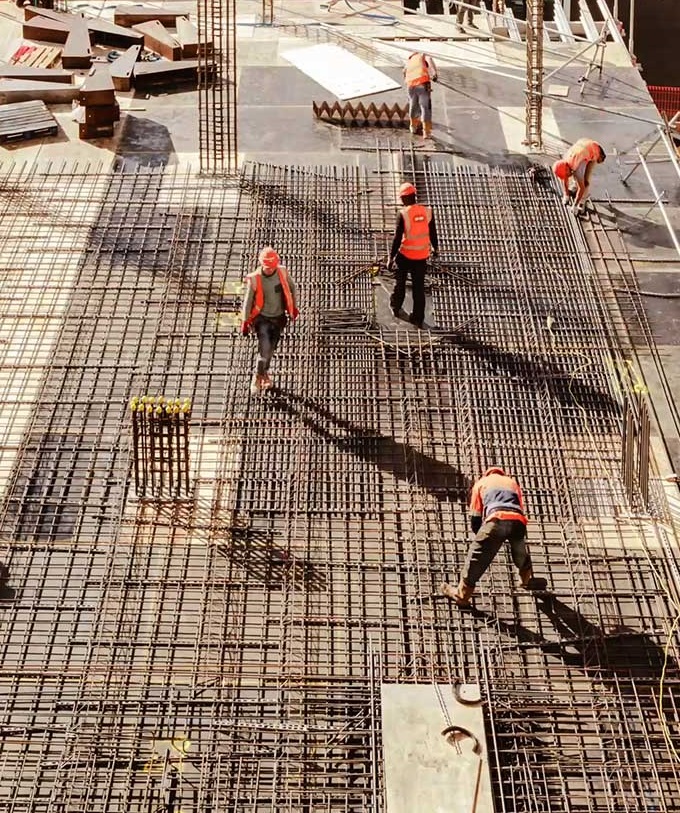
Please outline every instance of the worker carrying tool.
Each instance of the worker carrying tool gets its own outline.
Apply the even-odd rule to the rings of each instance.
[[[594,164],[604,162],[606,155],[601,145],[591,139],[583,138],[574,143],[561,160],[557,161],[553,166],[553,172],[563,185],[563,204],[568,205],[574,196],[573,205],[574,213],[579,214],[585,210],[585,204],[589,194],[590,180]],[[570,181],[573,177],[577,187],[575,194],[570,188]]]
[[[441,592],[462,607],[468,606],[477,583],[486,571],[505,542],[509,542],[513,561],[518,568],[522,586],[527,589],[532,589],[534,580],[531,560],[526,544],[526,528],[527,520],[522,490],[516,479],[508,475],[499,466],[491,466],[473,486],[470,503],[470,515],[471,527],[475,537],[470,546],[460,581],[457,589],[447,582],[442,585]]]
[[[390,304],[393,315],[399,318],[406,316],[401,309],[405,298],[407,275],[411,276],[413,306],[409,321],[419,328],[423,327],[425,315],[425,278],[427,261],[431,254],[436,257],[438,250],[438,240],[434,215],[431,207],[416,203],[416,190],[413,184],[406,182],[400,186],[399,195],[402,203],[397,222],[389,258],[388,267],[395,271],[396,279],[395,287],[390,299]]]
[[[433,58],[423,53],[415,52],[408,57],[404,68],[404,74],[409,101],[410,133],[415,134],[422,134],[424,139],[430,138],[432,134],[432,120],[431,83],[438,80],[437,70]]]
[[[268,246],[261,250],[258,258],[260,267],[246,277],[246,289],[241,312],[241,333],[246,336],[252,329],[257,336],[259,353],[250,388],[251,393],[256,394],[273,387],[268,371],[282,332],[289,320],[294,322],[299,314],[296,297],[296,287],[288,271],[280,265],[280,257],[272,247]]]

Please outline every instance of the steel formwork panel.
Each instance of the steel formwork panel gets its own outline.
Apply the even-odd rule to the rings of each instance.
[[[368,270],[386,251],[402,174],[391,154],[375,174],[357,168],[246,166],[238,182],[210,180],[160,169],[109,174],[82,171],[51,175],[2,166],[0,272],[5,291],[0,352],[0,407],[7,419],[0,461],[3,580],[1,588],[0,751],[0,802],[9,812],[118,811],[372,811],[383,809],[379,683],[475,682],[483,689],[496,809],[575,813],[670,810],[680,787],[678,761],[667,740],[678,735],[675,565],[659,538],[658,517],[632,514],[618,472],[622,428],[617,347],[579,236],[551,189],[536,188],[524,173],[430,165],[414,174],[422,198],[436,205],[443,268],[431,273],[430,294],[438,329],[424,332],[378,322],[379,291]],[[467,491],[474,476],[493,461],[507,465],[523,482],[532,519],[529,540],[536,571],[549,579],[550,593],[534,597],[521,590],[510,557],[503,551],[479,586],[477,610],[463,614],[438,594],[441,581],[456,578],[467,552]],[[176,504],[133,499],[129,489],[129,397],[144,392],[192,398],[191,498]],[[233,329],[243,278],[266,243],[275,244],[299,286],[303,318],[284,334],[275,362],[276,390],[261,399],[248,394],[254,348]]]

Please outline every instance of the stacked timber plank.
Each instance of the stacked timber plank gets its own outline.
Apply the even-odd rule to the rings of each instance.
[[[79,103],[85,112],[84,121],[79,123],[79,138],[84,139],[90,139],[113,136],[114,124],[120,117],[120,108],[116,101],[114,84],[108,68],[101,68],[87,77],[79,92]]]
[[[7,104],[0,106],[0,143],[10,141],[58,134],[58,123],[42,101],[28,101],[14,104]]]

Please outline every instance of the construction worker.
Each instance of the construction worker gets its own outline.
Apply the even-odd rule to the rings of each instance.
[[[401,309],[405,298],[407,275],[411,276],[413,307],[409,321],[419,328],[423,327],[425,312],[425,278],[427,263],[431,250],[434,257],[438,251],[438,240],[432,207],[416,204],[416,190],[412,183],[406,182],[401,185],[399,192],[402,205],[398,218],[390,253],[388,267],[395,271],[396,279],[395,287],[390,299],[390,304],[393,315],[399,319],[404,315]]]
[[[467,16],[467,25],[470,27],[476,28],[473,18],[473,9],[468,6],[478,6],[478,0],[465,0],[465,3],[456,3],[457,9],[456,21],[459,28],[463,25],[465,17]],[[452,11],[453,2],[449,5]]]
[[[430,138],[432,133],[431,82],[436,82],[438,78],[436,67],[433,58],[425,54],[416,52],[409,55],[404,68],[404,75],[408,93],[409,103],[410,131],[413,135],[422,133],[424,139]]]
[[[590,139],[584,138],[578,140],[567,152],[564,157],[553,165],[553,172],[563,185],[563,204],[568,205],[574,193],[570,190],[570,179],[573,178],[577,187],[573,204],[576,215],[584,211],[586,201],[589,195],[590,178],[595,163],[601,163],[607,158],[601,145]]]
[[[526,527],[527,521],[522,490],[515,478],[509,476],[499,466],[492,466],[475,483],[472,490],[470,504],[470,515],[471,527],[475,537],[471,544],[461,578],[457,589],[447,583],[442,584],[441,592],[462,607],[468,606],[476,585],[506,541],[510,543],[512,558],[519,571],[522,587],[530,589],[533,577],[533,569],[529,553],[526,546]]]
[[[261,250],[258,258],[260,267],[246,277],[246,290],[241,313],[241,333],[246,336],[252,327],[258,339],[259,353],[250,388],[252,395],[271,388],[272,382],[268,372],[272,358],[280,339],[281,333],[288,321],[295,321],[299,313],[297,306],[295,285],[288,271],[280,265],[279,255],[272,247],[268,246]]]

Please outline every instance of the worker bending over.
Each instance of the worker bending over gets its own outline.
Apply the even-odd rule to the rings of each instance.
[[[259,254],[260,267],[246,277],[246,290],[242,307],[241,320],[241,332],[246,336],[252,328],[257,336],[259,353],[250,389],[251,393],[255,394],[272,387],[272,382],[268,372],[273,355],[278,345],[281,334],[289,319],[294,322],[299,313],[297,306],[295,285],[287,270],[280,265],[279,254],[271,247],[264,247]]]
[[[512,558],[519,571],[522,587],[529,589],[533,578],[532,564],[526,545],[526,527],[527,521],[522,490],[516,479],[507,475],[502,468],[494,466],[488,469],[483,476],[474,483],[470,504],[471,529],[476,535],[470,546],[460,582],[456,591],[448,582],[442,585],[442,593],[453,600],[460,606],[468,606],[476,585],[506,541],[510,543]]]
[[[410,133],[419,135],[422,131],[423,138],[430,138],[432,133],[431,82],[436,82],[438,78],[436,66],[432,57],[422,53],[412,53],[407,59],[404,69],[404,74],[409,101]]]
[[[390,253],[388,267],[395,270],[396,282],[390,301],[392,313],[399,319],[403,314],[401,310],[405,297],[407,275],[411,276],[413,308],[408,321],[422,329],[425,316],[425,278],[427,262],[431,252],[436,255],[438,248],[438,240],[432,207],[416,204],[416,188],[410,183],[406,182],[401,185],[399,193],[402,204],[399,214]]]
[[[563,204],[568,205],[573,194],[570,188],[570,179],[573,178],[577,187],[573,205],[575,213],[580,213],[584,211],[586,201],[589,195],[590,178],[595,163],[603,163],[606,157],[604,150],[598,143],[590,139],[584,138],[578,140],[567,152],[564,157],[553,165],[553,172],[562,184],[564,193],[563,198]]]

